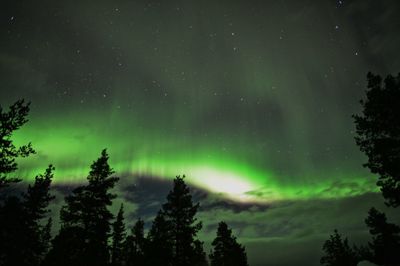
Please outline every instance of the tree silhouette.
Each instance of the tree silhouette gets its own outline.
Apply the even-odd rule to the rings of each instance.
[[[326,266],[356,266],[360,260],[356,250],[357,249],[353,249],[349,246],[347,238],[343,239],[341,235],[339,234],[337,230],[334,230],[334,234],[330,235],[330,239],[326,240],[323,246],[323,248],[325,255],[321,258],[320,263]]]
[[[369,209],[369,215],[365,221],[367,225],[370,229],[370,232],[373,237],[372,242],[369,243],[369,247],[371,251],[370,257],[367,257],[367,259],[379,265],[390,266],[400,265],[400,227],[394,224],[388,222],[385,214],[378,211],[374,208]]]
[[[228,228],[228,225],[223,221],[218,224],[217,234],[216,238],[212,242],[213,249],[210,255],[210,266],[248,266],[246,253],[245,248],[236,241],[236,237],[232,235],[232,230]]]
[[[195,239],[199,230],[202,228],[201,222],[197,222],[197,218],[195,216],[199,208],[199,204],[193,204],[189,188],[187,186],[184,181],[184,177],[177,176],[174,180],[173,188],[167,196],[167,202],[162,207],[162,211],[166,220],[169,224],[173,248],[173,256],[172,260],[174,266],[190,266],[204,264],[206,260],[203,250],[201,242]]]
[[[113,224],[112,226],[113,230],[112,237],[111,258],[111,265],[116,266],[124,265],[123,264],[123,254],[124,242],[126,235],[124,221],[124,217],[123,204],[121,204],[121,206],[117,215],[116,220]]]
[[[29,234],[24,218],[25,218],[25,211],[22,202],[18,197],[12,196],[6,198],[4,204],[0,209],[0,257],[0,265],[7,266],[21,265],[23,266],[27,265],[25,260],[26,250],[23,244],[29,240],[28,238]]]
[[[17,164],[15,159],[21,157],[26,157],[36,152],[32,149],[31,143],[18,147],[15,146],[11,138],[13,133],[17,130],[27,122],[28,122],[27,116],[29,112],[29,107],[30,103],[25,103],[24,100],[20,100],[11,105],[8,112],[4,112],[0,105],[0,188],[7,186],[9,183],[21,181],[17,178],[8,178],[7,175],[13,172],[17,169]]]
[[[0,265],[6,265],[33,266],[40,265],[48,249],[50,237],[51,221],[42,226],[42,220],[48,213],[48,206],[50,202],[54,197],[50,195],[49,191],[53,173],[54,167],[50,165],[46,170],[44,175],[36,175],[34,184],[29,186],[26,193],[22,195],[22,199],[14,196],[8,197],[4,204],[0,209],[0,233],[1,237],[0,250]]]
[[[30,254],[26,254],[26,258],[30,265],[39,265],[43,259],[48,250],[49,242],[48,243],[51,226],[51,220],[44,227],[41,223],[42,219],[46,217],[49,211],[48,207],[50,203],[54,198],[50,193],[50,187],[53,177],[54,166],[50,165],[43,175],[36,176],[33,186],[29,185],[27,191],[23,196],[23,203],[25,210],[25,221],[29,233],[28,240],[25,244],[30,252]]]
[[[65,198],[66,204],[60,211],[61,225],[61,229],[59,234],[53,242],[53,247],[47,260],[47,264],[52,265],[106,265],[109,261],[109,256],[108,239],[110,234],[111,226],[110,222],[113,217],[112,213],[108,209],[113,200],[116,196],[108,191],[114,187],[118,178],[110,176],[114,173],[108,163],[109,157],[105,149],[103,150],[99,159],[93,162],[88,178],[88,185],[78,187],[72,191],[74,192]]]
[[[146,240],[144,236],[144,221],[139,218],[133,227],[131,233],[127,238],[125,242],[125,260],[127,266],[141,266],[145,265],[145,256],[144,251],[145,253]]]
[[[146,256],[146,260],[149,266],[158,266],[156,265],[173,266],[172,258],[173,260],[173,245],[171,233],[170,231],[171,229],[170,223],[166,221],[164,214],[160,210],[156,216],[150,229],[147,237]]]
[[[209,264],[207,260],[207,257],[203,247],[203,242],[198,239],[195,239],[193,245],[194,247],[193,254],[194,252],[193,259],[192,259],[194,263],[193,265],[198,266],[208,266]]]
[[[46,266],[68,266],[72,265],[77,266],[82,266],[91,265],[89,259],[85,259],[84,257],[86,246],[86,233],[82,227],[75,226],[71,226],[65,227],[62,226],[59,232],[56,236],[52,241],[51,249],[45,258],[43,265]]]
[[[386,77],[383,85],[381,76],[368,73],[367,77],[368,81],[368,89],[366,93],[367,99],[361,102],[363,109],[362,115],[354,115],[356,127],[356,142],[362,152],[367,155],[368,161],[364,166],[368,167],[372,173],[380,175],[377,184],[381,189],[383,196],[386,200],[386,204],[393,207],[400,206],[400,104],[400,73],[396,78],[390,75]]]
[[[40,240],[42,244],[41,248],[43,252],[42,253],[42,265],[51,247],[51,241],[52,239],[51,230],[53,222],[51,216],[47,221],[46,225],[42,228],[40,236],[41,236],[41,240]]]

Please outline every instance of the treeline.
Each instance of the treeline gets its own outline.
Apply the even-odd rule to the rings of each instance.
[[[21,180],[7,177],[17,170],[17,157],[26,157],[35,153],[30,143],[19,148],[14,145],[11,138],[13,132],[26,123],[30,105],[21,100],[12,105],[7,113],[0,108],[0,259],[0,266],[87,266],[91,265],[102,266],[206,266],[248,266],[245,248],[239,243],[226,223],[221,221],[218,226],[216,237],[212,243],[212,248],[208,260],[202,243],[197,236],[203,225],[196,217],[200,203],[194,203],[189,188],[182,177],[178,176],[173,180],[173,187],[157,214],[147,235],[144,231],[144,220],[138,219],[132,228],[127,230],[124,219],[124,209],[122,204],[116,216],[109,209],[117,195],[111,192],[118,180],[109,164],[109,157],[105,149],[100,157],[92,163],[86,184],[75,188],[65,199],[65,203],[61,209],[59,231],[53,239],[52,234],[52,220],[49,216],[49,205],[54,198],[50,192],[54,168],[51,164],[43,174],[35,177],[34,183],[28,186],[27,191],[19,195],[8,195],[5,190]]]
[[[360,101],[363,108],[362,114],[353,116],[356,127],[356,142],[360,149],[368,157],[368,162],[364,164],[373,174],[378,175],[377,185],[380,189],[388,207],[396,208],[400,207],[400,74],[396,77],[389,75],[384,80],[378,75],[368,73],[367,77],[368,87],[365,100]],[[349,244],[348,239],[344,237],[336,230],[323,245],[324,256],[320,260],[321,264],[327,266],[355,266],[362,261],[366,261],[385,266],[400,266],[400,226],[387,220],[386,214],[372,207],[369,211],[365,221],[372,239],[365,245],[358,246]]]

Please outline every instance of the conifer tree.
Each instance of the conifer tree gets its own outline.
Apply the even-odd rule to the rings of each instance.
[[[158,266],[156,265],[172,266],[173,264],[172,260],[173,256],[173,244],[172,240],[170,224],[166,220],[163,213],[159,211],[156,216],[150,229],[147,238],[147,244],[145,252],[146,256],[146,260],[149,266]]]
[[[111,257],[111,265],[114,266],[118,266],[123,265],[123,253],[124,241],[126,236],[124,220],[124,215],[123,204],[121,204],[120,208],[115,221],[112,226],[113,228],[112,238]]]
[[[48,217],[47,223],[43,227],[40,234],[41,238],[41,240],[40,240],[42,244],[41,248],[43,252],[42,251],[42,256],[41,261],[43,262],[51,247],[51,242],[52,238],[51,231],[53,222],[51,216],[49,219]]]
[[[46,170],[44,174],[35,177],[35,181],[33,185],[29,185],[27,191],[23,196],[23,204],[25,212],[25,219],[27,230],[29,233],[28,241],[24,243],[27,250],[26,259],[31,266],[40,264],[44,257],[48,249],[49,243],[48,244],[51,227],[51,221],[43,226],[42,224],[42,220],[49,212],[48,207],[50,203],[54,198],[50,193],[50,187],[53,177],[54,166],[50,165]]]
[[[177,176],[174,180],[173,188],[169,193],[167,197],[167,202],[163,204],[162,209],[166,222],[169,222],[173,249],[173,258],[172,256],[173,265],[180,266],[190,266],[202,264],[206,261],[201,242],[196,239],[198,231],[202,228],[202,223],[197,221],[196,214],[200,204],[193,204],[190,190],[184,181],[184,177]]]
[[[29,186],[26,193],[22,195],[22,199],[15,197],[10,197],[6,200],[4,205],[0,209],[2,219],[0,219],[0,261],[0,265],[6,265],[33,266],[40,265],[47,251],[49,243],[49,233],[51,224],[42,225],[42,220],[48,213],[48,206],[50,202],[54,197],[49,194],[51,180],[52,182],[54,167],[50,165],[46,170],[44,175],[36,175],[34,184]]]
[[[87,259],[83,257],[85,254],[87,237],[86,237],[84,229],[82,227],[74,226],[62,226],[59,232],[52,241],[51,247],[42,265],[45,266],[68,266],[72,265],[77,266],[83,266],[90,265],[90,259],[92,258]]]
[[[24,208],[20,198],[14,196],[6,197],[4,204],[0,209],[0,257],[0,265],[5,266],[14,266],[16,265],[27,266],[25,258],[27,249],[22,244],[29,241],[29,233],[24,218],[26,217]]]
[[[139,218],[133,227],[130,234],[127,238],[125,242],[125,260],[127,266],[145,266],[145,254],[146,240],[144,236],[144,221]]]
[[[9,183],[21,181],[17,178],[9,178],[8,175],[16,170],[18,165],[14,159],[21,157],[26,157],[36,152],[32,148],[31,143],[18,147],[15,146],[11,138],[14,132],[17,130],[27,122],[28,122],[27,116],[29,112],[29,107],[30,103],[26,103],[24,100],[20,100],[11,105],[8,112],[4,112],[0,105],[0,188],[7,186]]]
[[[118,178],[110,176],[114,173],[108,162],[109,157],[105,149],[101,154],[100,158],[93,162],[88,178],[88,185],[75,188],[72,194],[66,197],[66,205],[62,207],[60,214],[61,222],[61,229],[59,235],[53,240],[53,247],[46,262],[49,265],[94,265],[101,266],[109,263],[109,256],[108,239],[110,235],[111,226],[110,222],[113,218],[112,214],[108,209],[116,195],[109,192],[114,186]]]
[[[330,236],[330,239],[326,240],[323,246],[323,251],[324,249],[325,254],[320,261],[321,265],[330,266],[356,266],[360,260],[358,255],[356,251],[349,246],[347,238],[343,239],[341,235],[339,234],[337,230],[334,230],[334,234]]]
[[[391,266],[400,265],[400,227],[394,224],[388,222],[385,214],[378,211],[374,208],[369,209],[369,215],[365,221],[367,225],[370,229],[370,233],[373,237],[372,241],[369,244],[370,251],[371,255],[367,259],[379,265]]]
[[[213,248],[210,255],[210,266],[248,266],[247,260],[247,256],[244,247],[237,242],[236,237],[232,235],[232,230],[228,228],[228,225],[223,221],[219,223],[217,231],[217,237],[213,240],[212,244]]]
[[[368,167],[372,173],[378,174],[379,178],[377,184],[380,188],[388,206],[396,207],[400,206],[400,103],[400,74],[396,77],[388,75],[383,83],[381,76],[368,73],[367,77],[368,81],[368,89],[366,93],[366,100],[361,102],[363,109],[362,115],[354,115],[356,127],[356,142],[360,149],[368,157],[368,161],[364,166]]]

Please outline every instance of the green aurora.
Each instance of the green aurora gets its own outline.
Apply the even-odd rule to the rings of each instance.
[[[172,178],[177,174],[187,174],[189,183],[240,201],[270,201],[286,199],[301,199],[317,197],[323,198],[340,197],[359,195],[376,189],[373,180],[364,176],[349,175],[345,176],[348,187],[345,182],[340,189],[330,189],[336,182],[343,181],[343,176],[333,172],[324,180],[317,177],[312,178],[301,173],[296,178],[275,172],[269,168],[262,165],[265,155],[250,147],[257,147],[257,141],[250,142],[242,136],[229,140],[223,140],[223,145],[218,137],[211,136],[206,139],[196,136],[189,138],[173,132],[167,132],[161,136],[144,130],[136,130],[139,126],[133,122],[126,128],[120,127],[116,130],[110,130],[108,126],[101,126],[101,121],[94,121],[90,118],[80,117],[72,114],[70,119],[63,117],[62,124],[48,117],[43,121],[32,121],[15,136],[16,144],[31,141],[35,144],[38,154],[28,159],[21,160],[18,175],[29,181],[44,168],[47,162],[57,165],[56,184],[78,183],[83,181],[88,172],[88,167],[91,161],[98,156],[98,152],[106,145],[112,155],[112,164],[117,174],[123,174],[127,178],[135,176],[153,176],[163,178]],[[244,143],[251,143],[248,148]],[[242,143],[239,147],[234,143]],[[90,120],[93,124],[85,122]],[[130,132],[136,132],[130,136]],[[240,137],[244,139],[240,142]]]
[[[273,3],[255,2],[251,6],[242,1],[217,5],[210,2],[161,3],[100,1],[96,6],[87,1],[75,6],[64,2],[59,5],[46,4],[46,10],[26,2],[23,10],[33,10],[26,14],[18,9],[7,10],[7,37],[0,54],[2,79],[1,102],[4,107],[20,97],[32,101],[31,121],[14,138],[19,143],[32,141],[39,155],[21,161],[19,175],[29,181],[50,162],[57,167],[55,183],[76,183],[84,181],[90,164],[103,148],[108,148],[117,175],[131,176],[146,175],[172,179],[175,175],[187,174],[188,182],[239,200],[266,201],[281,199],[346,197],[376,190],[374,179],[362,166],[365,159],[354,143],[354,127],[351,115],[360,111],[358,102],[364,92],[366,71],[376,69],[395,70],[396,63],[390,59],[395,46],[389,45],[382,61],[374,59],[373,38],[370,44],[360,37],[368,33],[351,19],[361,11],[350,5],[345,8],[333,2],[326,1],[313,5]],[[28,30],[32,20],[35,26],[34,30]],[[15,41],[22,35],[24,42]]]

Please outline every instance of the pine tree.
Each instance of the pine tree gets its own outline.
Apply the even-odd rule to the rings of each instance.
[[[109,192],[114,186],[118,178],[110,176],[114,173],[108,163],[109,157],[105,149],[103,150],[99,159],[93,162],[88,178],[88,185],[75,188],[72,194],[66,197],[66,205],[62,207],[60,214],[61,222],[61,229],[59,235],[53,240],[53,247],[46,262],[49,265],[95,265],[99,266],[108,264],[109,260],[108,239],[110,234],[111,226],[110,222],[113,218],[112,214],[108,209],[116,195]]]
[[[237,242],[236,237],[232,235],[232,230],[228,228],[228,225],[223,221],[219,223],[217,231],[217,237],[213,240],[212,244],[213,248],[210,255],[210,266],[248,266],[247,260],[247,256],[244,247]]]
[[[42,226],[42,220],[48,213],[48,206],[50,202],[54,197],[49,193],[54,168],[50,165],[46,170],[44,175],[39,175],[35,177],[35,183],[29,186],[26,193],[22,195],[21,199],[16,197],[9,197],[1,208],[0,231],[1,238],[0,251],[0,261],[4,261],[0,265],[8,265],[31,266],[40,265],[47,251],[49,240],[45,235],[49,225]]]
[[[323,246],[323,250],[325,251],[325,255],[321,258],[320,263],[326,266],[356,266],[360,260],[358,255],[356,251],[350,247],[348,243],[348,239],[346,237],[343,241],[341,236],[336,229],[333,235],[330,236],[330,239],[326,240]]]
[[[380,175],[377,184],[380,188],[388,206],[396,207],[400,205],[400,104],[400,73],[396,78],[390,75],[386,77],[383,85],[381,76],[368,73],[367,77],[368,81],[368,89],[366,93],[367,99],[361,102],[363,109],[363,114],[354,116],[356,127],[356,142],[362,152],[367,155],[368,161],[364,166],[368,167],[372,173]]]
[[[147,244],[145,252],[146,256],[146,260],[149,266],[156,266],[160,265],[167,266],[172,266],[173,264],[172,260],[173,256],[173,244],[172,240],[170,223],[167,222],[163,213],[159,211],[156,216],[150,229],[147,238]]]
[[[116,221],[114,222],[112,226],[113,230],[112,237],[111,258],[111,265],[116,266],[124,265],[123,264],[123,253],[124,241],[126,236],[124,220],[124,215],[123,204],[121,204],[121,206],[117,215]]]
[[[85,233],[86,233],[82,227],[74,226],[69,226],[67,227],[62,227],[59,232],[52,241],[51,247],[42,265],[45,266],[68,266],[72,265],[77,266],[85,266],[90,265],[90,259],[86,259],[81,256],[85,256],[86,242],[87,239]]]
[[[127,238],[125,242],[125,260],[127,266],[141,266],[145,265],[145,254],[146,240],[144,236],[144,221],[139,218],[133,227],[131,233]]]
[[[47,223],[43,227],[40,233],[41,238],[40,241],[43,244],[41,245],[42,255],[43,255],[41,259],[42,261],[43,262],[51,247],[51,242],[52,238],[51,234],[52,224],[52,218],[50,217],[47,221]]]
[[[19,265],[23,266],[27,265],[25,259],[27,250],[23,244],[30,240],[29,237],[30,234],[27,228],[25,220],[26,215],[20,198],[13,196],[11,196],[5,199],[4,205],[0,209],[0,257],[0,265],[5,266],[12,266]]]
[[[177,176],[174,180],[173,188],[169,193],[167,197],[167,202],[162,207],[162,211],[166,220],[170,226],[171,237],[173,245],[173,265],[180,266],[190,266],[202,264],[206,261],[201,242],[196,240],[197,233],[202,227],[202,223],[197,221],[195,217],[199,207],[199,204],[193,204],[189,188],[187,186],[184,181],[184,177]]]
[[[35,153],[31,145],[31,143],[18,147],[15,146],[11,138],[13,133],[17,130],[27,122],[28,122],[27,116],[29,112],[29,107],[30,103],[25,103],[24,100],[19,100],[10,106],[10,110],[4,113],[0,105],[0,188],[7,186],[9,183],[21,181],[17,178],[8,178],[7,175],[17,170],[17,164],[15,159],[21,157],[26,157],[30,155]]]
[[[25,219],[27,230],[29,233],[28,241],[23,244],[26,245],[27,253],[25,257],[29,265],[39,265],[43,259],[47,251],[49,245],[48,241],[49,241],[48,231],[51,230],[51,221],[44,226],[42,224],[42,220],[49,212],[48,207],[50,203],[54,198],[50,193],[50,187],[53,177],[54,166],[50,165],[43,175],[36,176],[33,186],[29,185],[27,192],[23,196],[23,204],[25,212]]]
[[[44,218],[49,212],[48,207],[50,203],[55,197],[50,194],[50,187],[53,177],[53,172],[55,168],[51,165],[49,165],[44,174],[35,177],[35,181],[33,185],[29,185],[27,191],[23,196],[24,200],[24,206],[26,210],[28,216],[29,222],[34,223]]]
[[[372,242],[369,243],[369,247],[371,251],[371,257],[367,259],[379,265],[391,266],[400,265],[400,227],[394,224],[388,222],[385,214],[378,211],[374,208],[369,209],[369,215],[365,221],[367,225],[370,229],[370,233],[373,237]]]

